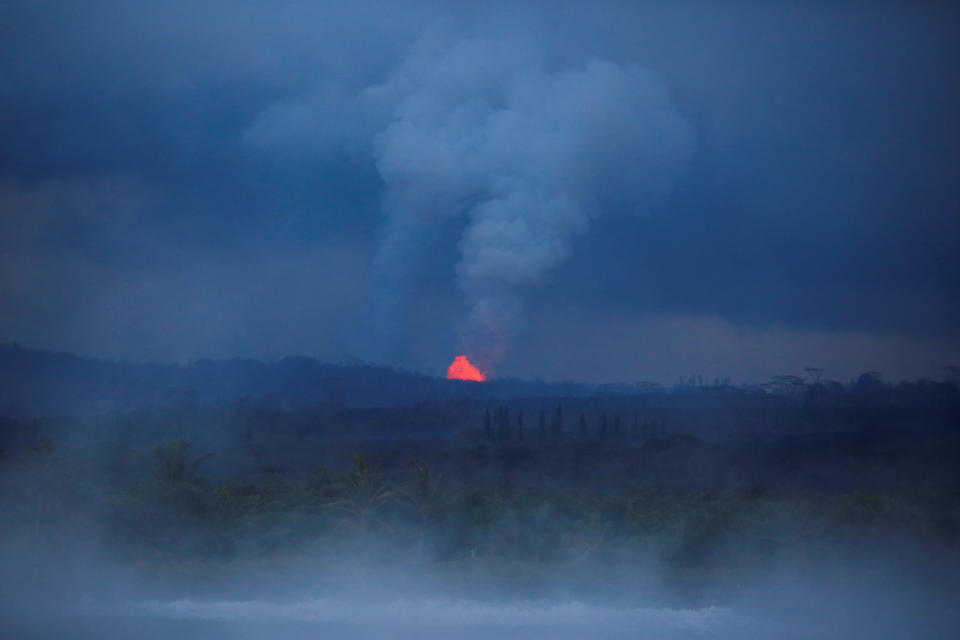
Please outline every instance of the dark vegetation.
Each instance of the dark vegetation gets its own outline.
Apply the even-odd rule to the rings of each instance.
[[[787,551],[794,557],[815,557],[890,541],[925,549],[954,564],[960,555],[960,398],[955,382],[886,384],[874,373],[845,385],[783,376],[766,387],[733,388],[727,384],[685,384],[669,389],[646,386],[596,388],[540,385],[543,396],[523,396],[527,383],[502,382],[499,398],[487,386],[454,384],[370,367],[321,365],[305,359],[277,364],[211,363],[170,369],[99,363],[8,348],[2,368],[8,380],[59,401],[35,411],[24,398],[2,418],[0,472],[5,537],[47,541],[51,548],[88,545],[132,566],[210,572],[283,557],[362,555],[430,566],[454,580],[505,580],[522,590],[544,589],[556,567],[602,567],[604,580],[634,581],[641,565],[688,587],[764,565]],[[432,394],[393,406],[358,400],[368,376],[375,391],[402,389],[412,379]],[[117,394],[112,381],[121,379],[134,390],[103,412],[67,411],[83,393]],[[285,384],[259,396],[244,384],[232,392],[229,385],[255,368],[258,376],[289,375]],[[167,388],[193,376],[198,366],[210,375],[195,375],[196,389]],[[587,589],[593,573],[574,572]],[[322,376],[336,370],[337,384]]]

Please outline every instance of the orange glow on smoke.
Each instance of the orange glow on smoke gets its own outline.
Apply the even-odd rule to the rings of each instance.
[[[456,357],[448,369],[447,376],[448,379],[454,379],[467,380],[481,382],[486,381],[486,372],[482,372],[470,363],[466,355],[461,355]]]

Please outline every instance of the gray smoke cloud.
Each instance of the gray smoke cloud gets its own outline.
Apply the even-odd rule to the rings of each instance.
[[[387,123],[375,135],[371,153],[387,189],[383,205],[386,216],[374,267],[381,321],[397,315],[409,270],[431,228],[453,222],[462,224],[456,276],[468,309],[461,331],[464,349],[485,366],[494,366],[523,322],[522,293],[571,256],[575,239],[588,231],[592,219],[610,212],[642,214],[665,197],[693,150],[693,128],[673,107],[669,94],[656,77],[643,69],[596,59],[552,69],[534,45],[521,39],[468,39],[449,41],[439,37],[424,37],[385,83],[364,89],[358,102]]]

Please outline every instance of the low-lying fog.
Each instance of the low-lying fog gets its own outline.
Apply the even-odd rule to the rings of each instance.
[[[445,560],[390,558],[390,542],[365,534],[335,550],[306,551],[263,559],[224,562],[203,560],[171,565],[146,558],[123,563],[72,542],[69,530],[4,540],[0,636],[7,638],[269,639],[280,638],[641,638],[645,639],[726,638],[786,639],[843,638],[947,638],[960,624],[955,605],[960,565],[954,557],[937,557],[918,544],[865,539],[861,550],[782,551],[763,563],[749,560],[750,550],[739,549],[744,565],[700,575],[700,566],[668,572],[646,553],[622,551],[622,557],[548,564],[465,556]]]

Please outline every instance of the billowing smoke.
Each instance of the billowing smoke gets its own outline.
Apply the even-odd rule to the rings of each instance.
[[[588,230],[591,219],[606,213],[641,213],[666,194],[692,150],[693,138],[689,124],[676,112],[664,87],[649,72],[596,59],[563,68],[548,68],[534,47],[520,40],[473,40],[421,42],[385,84],[367,89],[360,98],[367,107],[387,113],[388,124],[374,136],[375,164],[387,187],[384,205],[387,216],[375,269],[394,292],[426,229],[456,219],[464,220],[457,277],[469,311],[462,333],[465,350],[487,367],[501,359],[508,340],[522,322],[522,293],[570,257],[575,238]]]
[[[646,211],[668,192],[694,147],[691,127],[674,109],[667,91],[651,72],[598,59],[562,65],[552,64],[531,39],[507,38],[448,38],[441,29],[425,32],[383,82],[356,89],[320,87],[313,95],[268,109],[248,133],[248,141],[299,149],[305,139],[324,145],[345,145],[352,158],[370,153],[386,188],[383,204],[386,219],[380,230],[373,273],[373,308],[365,315],[375,333],[396,340],[424,252],[435,251],[438,239],[448,242],[453,228],[461,252],[455,273],[468,310],[461,330],[462,348],[483,368],[491,368],[502,358],[510,337],[523,325],[523,293],[570,257],[575,239],[589,230],[591,219],[604,214],[638,214]],[[387,352],[389,345],[379,344],[374,349]]]

